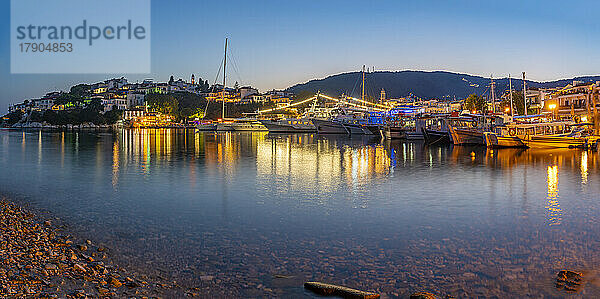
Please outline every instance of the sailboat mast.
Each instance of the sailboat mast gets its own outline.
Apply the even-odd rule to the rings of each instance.
[[[362,72],[362,87],[361,100],[363,100],[364,102],[365,90],[365,65],[363,65]]]
[[[228,40],[226,37],[225,44],[223,71],[223,83],[222,102],[222,118],[224,121],[225,117],[225,102],[226,76],[226,72],[227,52]]]
[[[495,99],[494,86],[493,75],[490,76],[491,80],[491,94],[492,108],[492,112],[495,113]]]
[[[523,80],[523,92],[524,110],[524,115],[527,116],[527,110],[526,93],[526,87],[525,76],[525,72],[522,72]]]
[[[509,90],[510,102],[511,120],[514,118],[514,111],[513,100],[512,87],[512,83],[510,73],[509,75]]]

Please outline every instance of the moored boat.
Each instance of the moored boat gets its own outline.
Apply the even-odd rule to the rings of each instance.
[[[217,129],[217,125],[215,123],[211,122],[206,122],[202,123],[198,122],[196,125],[196,129],[200,131],[214,131]]]
[[[502,134],[498,134],[493,132],[484,132],[485,143],[487,147],[495,148],[512,147],[525,147],[525,145],[519,137],[513,136],[507,136]]]
[[[305,118],[284,118],[286,119],[272,120],[260,120],[260,123],[267,128],[270,133],[309,133],[316,132],[317,130],[314,124],[309,119]]]
[[[451,143],[450,135],[448,131],[448,128],[446,120],[449,116],[446,114],[442,114],[425,117],[423,119],[425,124],[420,127],[425,143],[430,144],[446,144]]]
[[[491,131],[497,124],[502,124],[503,119],[495,116],[471,115],[466,115],[464,116],[448,118],[447,123],[449,133],[453,144],[456,145],[466,145],[470,144],[477,145],[485,145],[484,131],[485,132]]]
[[[406,131],[404,128],[397,126],[392,126],[386,125],[388,126],[384,126],[380,129],[381,131],[381,135],[386,139],[405,139],[406,137]]]
[[[451,143],[449,132],[446,130],[436,130],[434,129],[422,128],[423,138],[424,136],[425,143],[430,144],[446,144]]]
[[[342,123],[346,130],[349,134],[356,134],[360,135],[367,134],[367,132],[365,132],[365,127],[364,129],[363,125],[356,123]]]
[[[312,122],[316,128],[317,132],[320,134],[348,134],[348,132],[344,126],[339,122],[327,119],[322,119],[314,118],[316,119],[312,119]]]
[[[476,129],[462,128],[457,128],[449,125],[449,131],[452,139],[452,143],[456,145],[469,145],[467,144],[483,145],[485,144],[483,134],[484,133]]]

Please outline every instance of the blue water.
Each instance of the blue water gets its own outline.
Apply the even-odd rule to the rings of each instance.
[[[298,297],[311,295],[302,289],[303,281],[316,280],[378,291],[390,297],[403,296],[422,290],[456,296],[516,297],[527,296],[564,297],[567,293],[554,287],[555,274],[562,268],[585,271],[588,283],[574,296],[593,297],[600,295],[595,279],[600,259],[600,200],[598,152],[580,150],[489,150],[482,147],[427,146],[418,142],[386,142],[373,137],[321,136],[316,134],[278,135],[263,133],[204,133],[166,129],[162,130],[125,130],[113,133],[83,132],[0,131],[0,194],[12,196],[60,217],[78,234],[110,247],[125,266],[176,280],[185,285],[229,290],[237,296]]]

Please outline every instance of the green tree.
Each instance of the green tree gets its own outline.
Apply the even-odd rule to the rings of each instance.
[[[105,125],[106,124],[113,124],[117,122],[117,121],[121,119],[123,112],[123,110],[115,109],[113,109],[107,112],[103,115]]]
[[[173,95],[169,94],[148,94],[146,97],[146,101],[150,109],[151,110],[159,112],[163,114],[175,117],[179,116],[178,115],[178,101]]]
[[[476,94],[471,94],[464,102],[464,108],[465,110],[481,112],[486,112],[487,108],[486,105],[486,101],[483,97]]]
[[[524,115],[524,109],[523,92],[521,91],[513,91],[513,104],[515,111],[515,115]],[[511,106],[510,103],[510,95],[508,95],[501,103],[502,107],[506,108]],[[528,107],[528,114],[532,114],[536,112],[532,109]]]

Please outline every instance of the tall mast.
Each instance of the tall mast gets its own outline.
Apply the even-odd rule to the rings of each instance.
[[[224,121],[225,117],[225,99],[226,71],[227,51],[228,40],[226,37],[225,44],[223,71],[223,82],[222,101],[222,118]]]
[[[525,76],[525,72],[522,72],[523,80],[523,92],[524,110],[524,115],[527,116],[527,111],[526,94],[526,87]]]
[[[510,73],[509,75],[509,85],[510,103],[511,119],[511,121],[513,117],[514,118],[513,100],[512,87],[512,83]]]
[[[492,112],[495,113],[495,99],[494,86],[493,75],[490,75],[491,81],[491,92],[492,108]]]
[[[362,72],[362,87],[361,100],[363,100],[364,102],[365,88],[365,65],[363,65]]]

